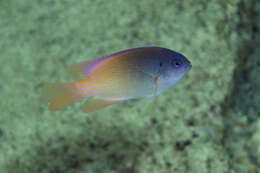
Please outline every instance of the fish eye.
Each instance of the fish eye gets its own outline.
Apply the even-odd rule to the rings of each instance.
[[[174,61],[173,60],[172,65],[177,66],[183,65],[182,64],[182,63],[178,61]]]
[[[177,61],[178,62],[175,62],[176,67],[177,66],[181,65],[181,63]]]

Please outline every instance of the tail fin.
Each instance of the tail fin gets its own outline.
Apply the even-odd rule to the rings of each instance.
[[[50,103],[49,108],[49,110],[53,111],[55,110],[59,110],[64,108],[71,104],[72,104],[82,98],[82,97],[77,91],[75,87],[74,83],[47,83],[43,88],[42,93],[44,100],[45,100]]]

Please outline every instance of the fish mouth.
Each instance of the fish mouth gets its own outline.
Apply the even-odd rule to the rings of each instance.
[[[192,69],[192,66],[189,62],[189,65],[188,63],[186,67],[190,69],[191,67]]]
[[[190,64],[186,64],[184,65],[183,65],[180,67],[176,69],[175,70],[175,71],[184,72],[191,69],[192,67],[192,65]]]
[[[186,71],[187,72],[191,70],[192,66],[191,64],[187,64],[187,66],[186,64],[183,70],[184,71]]]
[[[192,65],[190,64],[185,64],[185,66],[184,64],[182,68],[183,70],[187,69],[191,69],[192,67]]]
[[[191,63],[188,59],[186,64],[187,68],[192,68],[192,67]]]

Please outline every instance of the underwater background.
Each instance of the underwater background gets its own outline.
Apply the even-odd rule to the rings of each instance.
[[[0,173],[256,173],[260,172],[260,33],[260,0],[187,0],[183,1],[165,0],[134,0],[130,1],[116,0],[110,1],[96,0],[0,0],[0,166]],[[132,100],[118,104],[87,114],[82,111],[82,103],[77,103],[61,111],[49,112],[41,96],[41,90],[44,83],[58,81],[66,82],[71,80],[66,73],[66,68],[74,63],[99,57],[129,48],[153,45],[169,48],[182,53],[191,61],[193,67],[180,83],[160,96],[149,100]]]

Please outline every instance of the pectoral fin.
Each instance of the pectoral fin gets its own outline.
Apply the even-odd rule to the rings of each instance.
[[[158,79],[158,77],[155,77],[154,79],[154,83],[156,86],[157,88],[159,86]]]

